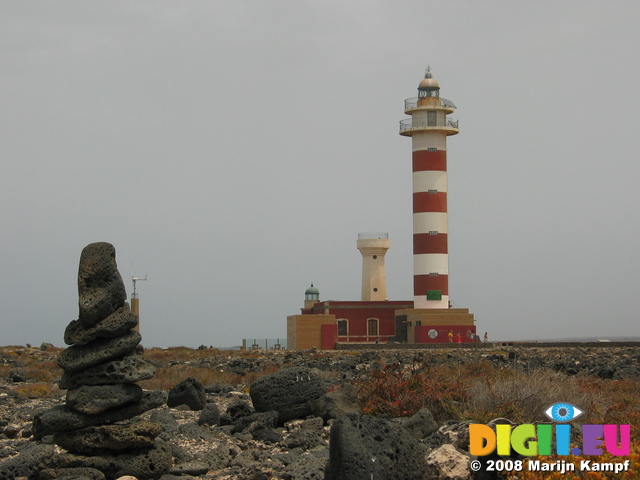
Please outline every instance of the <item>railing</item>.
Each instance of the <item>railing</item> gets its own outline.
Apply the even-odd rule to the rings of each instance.
[[[414,109],[419,108],[418,103],[420,99],[419,97],[413,97],[405,100],[405,111]],[[449,100],[441,98],[437,98],[439,101],[439,106],[454,109],[456,108],[454,104]],[[433,105],[429,105],[424,107],[427,108]],[[430,100],[434,99],[432,97]]]
[[[400,133],[407,131],[416,130],[421,130],[431,128],[429,127],[441,128],[443,127],[448,128],[459,129],[459,120],[450,119],[434,121],[420,121],[414,122],[412,118],[409,119],[405,119],[400,121]]]
[[[285,339],[243,339],[241,350],[283,350],[287,349],[287,343]]]
[[[382,336],[378,335],[338,335],[338,343],[386,343],[394,339],[396,337],[386,335]]]

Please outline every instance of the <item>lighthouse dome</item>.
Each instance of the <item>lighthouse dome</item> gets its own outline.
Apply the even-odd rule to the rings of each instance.
[[[305,291],[305,295],[319,295],[319,291],[312,283],[311,286]]]
[[[429,76],[429,77],[424,78],[420,83],[418,87],[419,90],[434,89],[438,89],[440,88],[438,82],[433,78]]]

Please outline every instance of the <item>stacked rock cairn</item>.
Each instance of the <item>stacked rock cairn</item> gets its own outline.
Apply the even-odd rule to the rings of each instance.
[[[36,416],[34,422],[34,432],[37,440],[53,434],[52,441],[70,453],[54,456],[49,467],[53,469],[95,469],[108,478],[130,475],[140,478],[157,478],[172,465],[172,458],[168,447],[156,438],[163,430],[160,426],[149,421],[133,418],[149,410],[160,406],[166,402],[166,394],[161,391],[146,392],[134,382],[151,378],[154,372],[154,366],[142,358],[141,336],[137,330],[138,318],[130,309],[126,301],[126,291],[115,261],[115,249],[110,243],[89,244],[81,253],[78,276],[79,318],[68,325],[64,334],[64,342],[70,346],[60,354],[58,361],[64,372],[59,383],[60,389],[67,389],[66,404],[56,407]]]

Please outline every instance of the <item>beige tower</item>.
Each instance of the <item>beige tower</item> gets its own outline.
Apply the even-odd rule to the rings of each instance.
[[[386,291],[385,256],[386,252],[390,248],[390,244],[387,233],[360,233],[358,236],[357,247],[360,251],[363,257],[362,278],[362,286],[361,301],[384,301],[388,300]]]
[[[147,281],[147,277],[145,274],[145,278],[138,278],[132,275],[133,288],[133,292],[131,296],[131,304],[130,306],[131,312],[138,316],[138,322],[135,328],[139,333],[140,327],[139,317],[140,313],[139,306],[139,299],[138,295],[136,291],[136,283],[139,281]]]

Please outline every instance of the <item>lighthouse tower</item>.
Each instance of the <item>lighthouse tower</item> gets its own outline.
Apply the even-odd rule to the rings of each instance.
[[[358,233],[357,247],[360,251],[363,259],[362,266],[362,278],[361,301],[383,301],[388,300],[386,290],[385,255],[391,245],[387,233]]]
[[[459,133],[458,122],[447,117],[457,108],[452,102],[440,97],[440,88],[428,66],[424,78],[418,85],[418,97],[406,99],[404,111],[412,117],[400,122],[400,135],[412,137],[413,213],[413,247],[414,309],[449,309],[448,268],[448,246],[447,187],[447,137]]]

